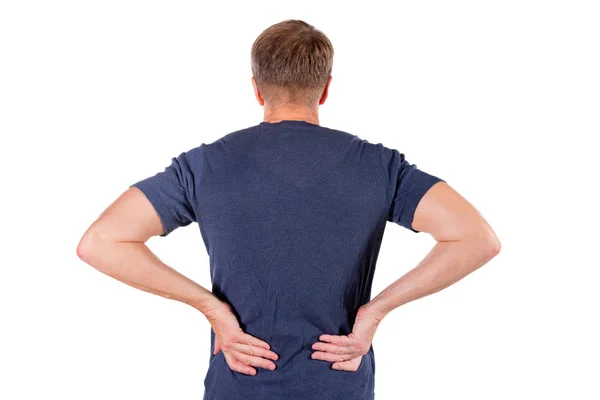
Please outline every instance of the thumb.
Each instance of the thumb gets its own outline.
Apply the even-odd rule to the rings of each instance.
[[[220,345],[216,336],[215,338],[215,343],[213,353],[215,355],[217,355],[220,350]]]

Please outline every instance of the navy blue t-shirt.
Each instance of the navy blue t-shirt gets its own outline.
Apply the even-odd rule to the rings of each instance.
[[[298,120],[285,120],[273,123],[265,122],[227,134],[211,143],[203,143],[173,158],[165,170],[131,185],[140,189],[156,209],[164,228],[163,237],[180,227],[196,222],[209,257],[212,293],[233,307],[245,332],[267,342],[279,357],[274,372],[256,366],[257,374],[252,376],[230,370],[221,350],[216,356],[212,353],[215,337],[212,329],[208,370],[204,380],[205,389],[204,400],[374,400],[375,361],[373,347],[363,356],[357,372],[333,370],[331,362],[312,359],[313,345],[323,333],[338,335],[351,333],[358,307],[370,301],[373,276],[386,222],[392,222],[416,232],[411,226],[416,207],[427,190],[442,179],[421,170],[406,160],[404,154],[378,143],[371,143],[353,134]]]

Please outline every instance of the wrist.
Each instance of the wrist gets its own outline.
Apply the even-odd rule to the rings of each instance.
[[[213,303],[212,306],[206,308],[203,313],[207,319],[211,326],[215,327],[218,322],[228,315],[232,314],[232,308],[230,304],[224,301],[219,300],[217,303]]]
[[[364,305],[365,313],[373,318],[378,321],[381,321],[389,312],[385,298],[381,296],[377,296],[369,302]]]
[[[206,316],[206,318],[210,320],[214,319],[222,312],[221,309],[224,303],[210,292],[203,297],[203,298],[193,301],[187,303],[196,309]]]

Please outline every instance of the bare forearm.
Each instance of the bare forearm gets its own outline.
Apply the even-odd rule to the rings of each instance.
[[[149,249],[145,243],[135,242],[125,242],[111,241],[90,237],[82,242],[80,251],[82,259],[87,263],[101,272],[133,287],[141,290],[188,304],[201,311],[208,317],[220,306],[221,301],[203,287],[164,263]]]
[[[442,241],[437,243],[421,262],[414,268],[390,285],[368,303],[367,308],[375,315],[382,318],[395,308],[407,303],[439,291],[453,284],[485,264],[498,253],[492,242],[477,240]]]

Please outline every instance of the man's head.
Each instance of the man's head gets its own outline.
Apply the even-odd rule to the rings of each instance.
[[[257,100],[260,104],[273,109],[280,107],[300,107],[312,110],[323,104],[327,96],[331,75],[334,51],[331,42],[321,31],[301,20],[285,20],[264,30],[255,41],[252,47],[251,54],[252,82]]]

